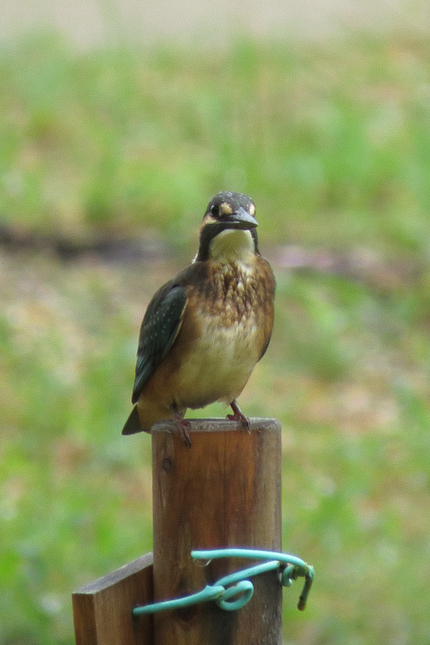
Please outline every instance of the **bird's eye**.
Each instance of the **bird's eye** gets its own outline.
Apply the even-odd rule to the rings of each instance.
[[[218,217],[219,215],[219,206],[215,204],[214,203],[211,207],[211,213],[214,217]]]

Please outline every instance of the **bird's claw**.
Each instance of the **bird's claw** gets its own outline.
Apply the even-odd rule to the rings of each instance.
[[[174,421],[176,426],[177,426],[179,433],[186,447],[191,448],[191,441],[189,433],[189,429],[191,426],[190,422],[183,419],[179,422]]]
[[[191,448],[191,441],[189,433],[189,429],[192,427],[189,421],[184,419],[182,414],[178,411],[176,404],[172,404],[171,409],[172,413],[173,421],[186,447]]]
[[[240,416],[235,414],[229,414],[226,418],[232,421],[235,421],[241,424],[246,430],[250,431],[250,422],[249,418],[242,414]]]
[[[238,423],[244,427],[250,433],[250,422],[249,418],[244,415],[241,411],[236,402],[237,401],[233,401],[230,405],[233,411],[233,414],[228,414],[227,419],[234,421]]]

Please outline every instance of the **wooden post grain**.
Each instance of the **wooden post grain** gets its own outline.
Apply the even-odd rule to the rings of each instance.
[[[76,645],[153,645],[153,616],[132,617],[132,607],[152,603],[153,597],[152,554],[146,554],[119,569],[81,588],[72,595],[74,621]]]
[[[219,559],[208,564],[191,561],[190,551],[196,549],[243,547],[281,551],[281,425],[274,419],[252,419],[249,433],[235,422],[222,419],[191,420],[191,448],[187,448],[171,422],[157,423],[152,430],[153,455],[154,601],[165,600],[199,591],[228,573],[252,565],[254,561],[239,559]],[[165,612],[154,615],[154,645],[279,645],[282,641],[281,617],[282,589],[277,572],[272,571],[253,578],[255,592],[250,602],[240,610],[232,612],[223,611],[213,602],[202,603],[186,609]]]

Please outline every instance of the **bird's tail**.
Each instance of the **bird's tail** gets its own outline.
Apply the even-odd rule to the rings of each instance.
[[[135,405],[132,410],[123,428],[122,433],[123,435],[127,435],[134,434],[139,432],[146,431],[141,425],[138,414],[137,405]]]

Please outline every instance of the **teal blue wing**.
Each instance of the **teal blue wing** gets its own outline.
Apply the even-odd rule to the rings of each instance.
[[[187,301],[186,288],[178,285],[171,281],[162,287],[154,296],[148,307],[141,325],[138,348],[135,380],[133,389],[132,402],[136,404],[143,387],[165,357],[172,346],[180,328]]]

